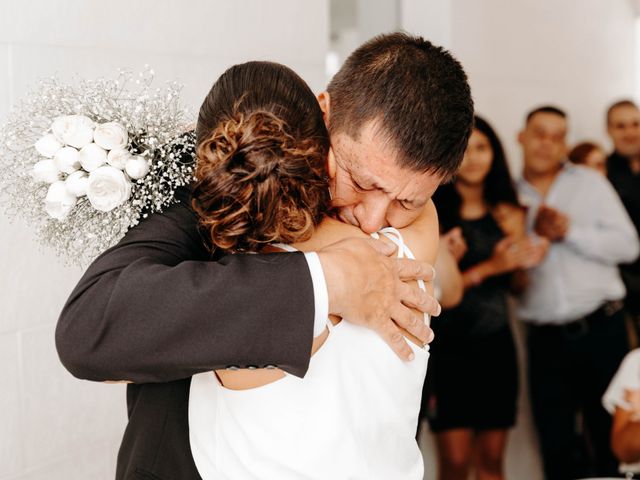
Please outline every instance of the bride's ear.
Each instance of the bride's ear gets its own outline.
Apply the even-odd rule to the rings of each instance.
[[[321,109],[323,113],[323,117],[325,124],[328,129],[330,117],[330,94],[326,91],[319,93],[317,99]]]
[[[334,179],[336,175],[336,165],[334,153],[332,147],[330,147],[329,150],[327,157],[327,166],[326,168],[328,177],[331,179]]]

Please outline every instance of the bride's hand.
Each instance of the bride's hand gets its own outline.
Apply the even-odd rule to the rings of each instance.
[[[318,252],[326,280],[329,299],[329,312],[353,323],[365,326],[377,332],[402,359],[409,360],[413,358],[413,354],[400,328],[404,329],[423,343],[431,341],[433,334],[429,326],[425,325],[422,317],[415,314],[410,307],[435,316],[439,315],[441,308],[436,300],[415,286],[409,285],[403,282],[420,279],[430,282],[434,276],[434,270],[428,263],[412,260],[387,257],[396,249],[392,245],[373,239],[351,238],[337,242],[322,249]]]

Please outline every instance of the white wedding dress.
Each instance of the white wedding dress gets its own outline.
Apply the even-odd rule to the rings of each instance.
[[[221,386],[212,372],[201,373],[192,377],[189,404],[189,420],[191,451],[202,480],[241,480],[248,479],[299,480],[304,479],[335,480],[348,479],[421,480],[423,476],[423,461],[415,438],[422,390],[429,355],[428,346],[423,349],[409,342],[416,358],[410,362],[401,361],[375,332],[344,321],[334,326],[329,325],[330,332],[324,344],[311,359],[308,371],[303,379],[288,374],[282,379],[264,386],[247,390],[231,390]],[[412,256],[396,229],[380,231],[399,245],[399,255]]]

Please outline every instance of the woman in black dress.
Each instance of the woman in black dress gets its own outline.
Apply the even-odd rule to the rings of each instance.
[[[440,480],[466,479],[473,468],[478,479],[503,479],[503,462],[508,430],[515,422],[518,382],[517,359],[508,317],[507,296],[510,290],[521,290],[527,284],[524,270],[540,261],[545,254],[545,246],[525,235],[525,211],[519,205],[501,144],[494,131],[486,121],[477,117],[462,165],[455,182],[441,186],[434,196],[443,234],[442,238],[458,261],[463,277],[465,292],[461,303],[433,320],[432,326],[435,336],[423,399],[423,413],[435,433],[438,450]]]

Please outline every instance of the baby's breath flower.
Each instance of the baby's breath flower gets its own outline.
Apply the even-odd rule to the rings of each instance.
[[[176,201],[174,196],[176,188],[190,184],[193,179],[193,161],[195,149],[195,134],[184,129],[192,120],[179,101],[181,87],[173,81],[162,88],[151,88],[154,73],[148,69],[139,76],[122,71],[116,79],[80,80],[74,84],[61,83],[57,78],[41,79],[35,92],[13,108],[0,132],[0,194],[5,212],[10,217],[21,217],[36,227],[41,242],[52,247],[68,263],[86,265],[102,252],[117,243],[129,229],[152,213],[160,211]],[[131,178],[131,192],[127,200],[107,212],[96,210],[83,190],[86,178],[73,159],[58,155],[58,164],[52,159],[63,143],[81,150],[90,140],[84,129],[102,126],[114,122],[126,128],[126,134],[111,124],[97,137],[103,147],[124,148],[133,156],[147,162],[149,170],[141,179]],[[127,157],[121,154],[120,165],[114,155],[106,161],[123,171]],[[140,161],[135,172],[141,176],[145,169]],[[55,191],[50,193],[52,183],[56,184]],[[59,120],[52,129],[55,120],[65,117],[65,121]],[[81,128],[75,129],[78,118]]]

